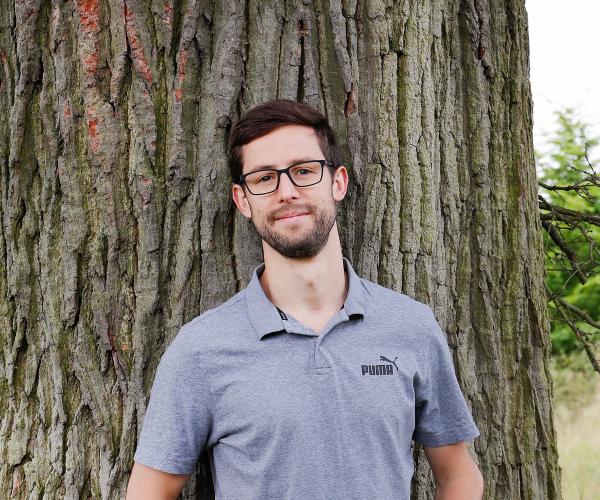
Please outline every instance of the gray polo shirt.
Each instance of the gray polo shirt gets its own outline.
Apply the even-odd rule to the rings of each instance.
[[[405,295],[358,277],[347,258],[342,259],[350,282],[344,305],[318,334],[274,306],[265,295],[258,279],[265,265],[257,266],[247,287],[220,306],[207,311],[183,326],[164,354],[158,368],[134,461],[171,473],[192,473],[202,449],[208,447],[216,499],[355,499],[371,497],[409,499],[413,467],[411,440],[432,447],[473,439],[479,435],[455,377],[447,342],[428,306]]]

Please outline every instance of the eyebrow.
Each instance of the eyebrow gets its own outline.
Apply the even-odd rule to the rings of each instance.
[[[276,165],[263,165],[255,167],[247,172],[245,173],[247,174],[258,171],[266,169],[276,169]],[[315,159],[311,157],[301,157],[294,159],[288,164],[291,165],[302,162],[311,160]]]

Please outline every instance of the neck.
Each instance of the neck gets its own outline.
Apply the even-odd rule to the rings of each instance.
[[[326,314],[337,311],[343,304],[347,295],[348,287],[348,280],[344,268],[340,242],[336,224],[334,224],[327,243],[319,254],[311,258],[291,259],[283,256],[263,242],[265,268],[259,279],[262,287],[271,302],[284,311],[296,317],[311,314]]]

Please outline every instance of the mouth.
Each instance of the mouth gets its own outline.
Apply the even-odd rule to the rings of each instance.
[[[296,214],[288,216],[284,216],[276,219],[277,222],[291,222],[300,220],[304,218],[310,214],[308,213],[302,213],[300,214]]]

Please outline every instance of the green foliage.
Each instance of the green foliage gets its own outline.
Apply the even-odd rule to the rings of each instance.
[[[600,227],[584,219],[586,215],[600,215],[600,190],[591,160],[593,150],[600,142],[599,138],[590,138],[587,130],[588,125],[577,119],[574,109],[565,109],[555,113],[557,118],[557,129],[550,137],[551,150],[543,155],[536,153],[541,183],[549,188],[540,188],[540,195],[552,208],[541,215],[545,225],[544,240],[546,255],[546,284],[551,292],[581,310],[594,321],[600,322]],[[551,300],[549,304],[551,319],[551,333],[553,354],[557,355],[582,350],[582,345],[564,319],[566,309],[557,307],[556,302]],[[600,331],[578,317],[569,314],[571,320],[581,332],[588,333],[592,343],[600,340]],[[563,243],[563,248],[556,241],[556,237],[551,237],[548,230],[549,225],[553,226]],[[554,208],[572,210],[580,215],[574,216],[560,214]],[[550,189],[555,186],[573,186],[572,190]],[[564,247],[568,247],[570,255],[565,251]]]
[[[541,179],[569,185],[581,179],[581,171],[589,171],[589,159],[591,151],[600,143],[600,138],[592,138],[588,136],[588,124],[577,119],[575,110],[571,108],[555,112],[557,129],[549,135],[549,142],[552,147],[550,152],[545,156],[538,158],[538,163],[544,173]]]

